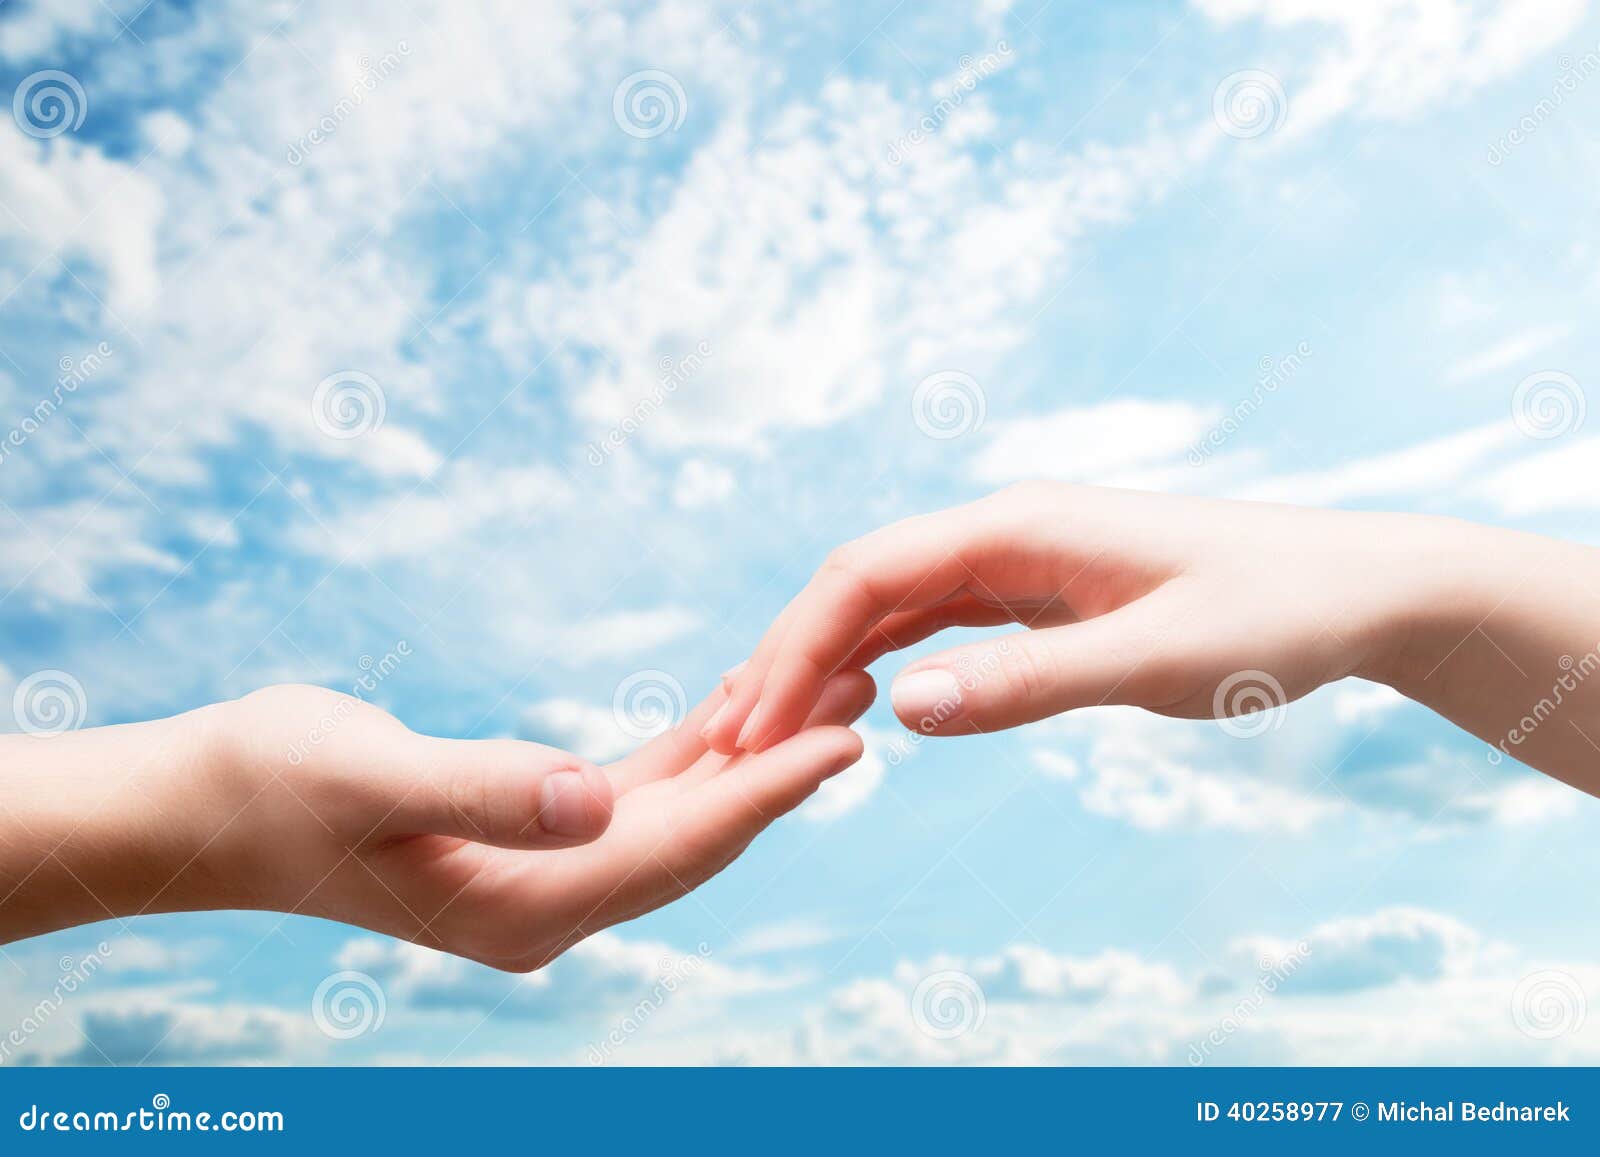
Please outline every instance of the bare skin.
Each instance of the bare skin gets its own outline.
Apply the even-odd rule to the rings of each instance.
[[[795,733],[828,677],[957,626],[1019,624],[1030,629],[920,658],[898,673],[891,697],[905,725],[933,736],[995,731],[1097,703],[1130,704],[1178,718],[1218,717],[1290,701],[1348,675],[1388,684],[1521,762],[1593,794],[1600,794],[1600,677],[1600,607],[1600,549],[1437,517],[1323,510],[1032,482],[944,512],[906,519],[838,548],[780,616],[730,684],[728,706],[711,720],[703,734],[714,751],[765,751]],[[1250,680],[1267,688],[1266,694],[1234,694]]]
[[[861,672],[846,672],[829,682],[802,734],[757,756],[723,756],[707,750],[698,730],[725,697],[720,688],[679,726],[604,769],[558,749],[512,740],[461,741],[421,736],[369,703],[317,687],[282,686],[164,720],[48,736],[0,737],[8,788],[0,813],[0,942],[92,921],[168,911],[245,908],[304,913],[356,924],[516,972],[538,968],[590,934],[674,900],[724,868],[768,825],[861,756],[861,740],[847,727],[873,700],[873,682]]]

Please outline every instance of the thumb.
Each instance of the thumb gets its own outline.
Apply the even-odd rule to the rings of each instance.
[[[516,849],[564,847],[591,842],[607,829],[612,816],[613,794],[610,781],[598,767],[570,753],[535,743],[513,740],[456,740],[414,735],[414,749],[404,761],[398,803],[383,826],[413,834],[427,832]]]
[[[1154,628],[1152,616],[1135,603],[1095,618],[1064,626],[1024,631],[952,649],[908,665],[894,680],[890,697],[896,715],[907,728],[928,735],[956,735],[1004,729],[1039,720],[1071,709],[1102,704],[1148,702],[1162,654],[1162,633]]]

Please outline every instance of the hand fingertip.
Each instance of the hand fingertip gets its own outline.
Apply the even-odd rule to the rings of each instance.
[[[846,734],[850,737],[839,757],[828,774],[829,778],[846,770],[858,762],[862,758],[865,748],[864,742],[860,736],[852,730],[846,729]]]

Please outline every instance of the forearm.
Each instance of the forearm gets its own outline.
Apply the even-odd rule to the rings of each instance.
[[[1597,795],[1600,790],[1600,550],[1548,538],[1445,520],[1415,520],[1407,541],[1418,568],[1405,609],[1396,616],[1394,643],[1367,674],[1389,684],[1484,740],[1499,752]],[[1395,576],[1381,575],[1387,585]]]
[[[0,943],[60,928],[139,913],[208,906],[212,884],[203,850],[217,822],[208,765],[208,709],[162,720],[87,730],[49,737],[18,735],[0,737]]]

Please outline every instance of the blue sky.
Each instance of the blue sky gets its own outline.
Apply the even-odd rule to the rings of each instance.
[[[1316,504],[1445,512],[1595,542],[1594,334],[1600,242],[1590,200],[1600,171],[1600,23],[1582,2],[1228,0],[1096,7],[1030,0],[918,5],[251,4],[0,3],[0,90],[30,92],[64,72],[70,121],[0,117],[0,436],[0,604],[0,691],[43,669],[72,673],[91,725],[162,715],[287,679],[350,688],[373,656],[411,652],[373,696],[419,731],[541,739],[603,759],[625,749],[612,699],[640,671],[697,697],[748,648],[830,547],[888,521],[1034,476]],[[1259,736],[1105,709],[1001,735],[911,745],[883,706],[866,718],[869,757],[692,898],[596,939],[530,979],[507,977],[325,922],[255,913],[167,916],[9,945],[0,964],[0,1029],[25,1019],[72,961],[106,943],[106,968],[28,1033],[14,1059],[53,1062],[575,1063],[606,1062],[1187,1062],[1203,1040],[1206,1063],[1600,1061],[1600,1019],[1574,1016],[1600,988],[1600,933],[1582,916],[1600,878],[1591,840],[1600,804],[1547,782],[1383,690],[1350,682],[1295,704]],[[345,971],[383,994],[383,1022],[350,1037],[326,1031],[326,978]]]

